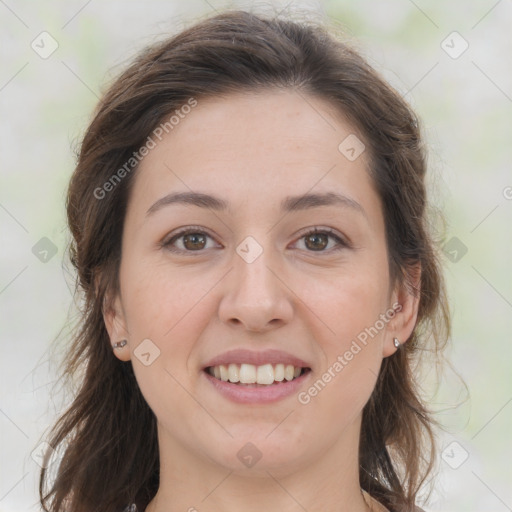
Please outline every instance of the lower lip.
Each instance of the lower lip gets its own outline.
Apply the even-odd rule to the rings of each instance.
[[[251,387],[244,385],[235,384],[215,378],[205,371],[201,372],[213,386],[219,392],[225,397],[237,403],[269,403],[276,402],[289,396],[298,393],[299,389],[310,375],[312,371],[309,371],[291,381],[282,382],[278,384]]]

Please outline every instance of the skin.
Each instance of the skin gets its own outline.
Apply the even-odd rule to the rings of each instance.
[[[104,318],[112,343],[126,338],[129,344],[113,353],[123,361],[131,360],[141,391],[157,417],[161,467],[161,487],[146,511],[165,512],[184,510],[235,511],[324,512],[369,510],[361,495],[358,478],[358,442],[363,408],[372,393],[383,357],[394,355],[393,337],[406,341],[415,326],[418,301],[390,279],[381,202],[367,172],[368,152],[351,162],[337,149],[341,141],[356,132],[328,102],[289,90],[269,91],[202,100],[144,159],[138,169],[127,210],[123,235],[119,293]],[[347,351],[360,332],[374,324],[396,302],[402,307],[355,357],[306,406],[298,402],[296,394],[272,404],[237,404],[221,396],[202,375],[202,368],[209,359],[235,347],[256,350],[279,348],[308,361],[312,369],[304,391]],[[323,206],[285,214],[278,207],[285,196],[337,191],[357,202],[362,210],[344,205]],[[147,216],[148,209],[167,193],[192,191],[206,193],[228,200],[230,208],[224,212],[182,204],[167,205]],[[209,236],[203,244],[181,238],[173,242],[179,253],[162,246],[179,228],[196,225]],[[264,251],[253,263],[247,263],[235,250],[246,236],[252,236]],[[160,349],[160,355],[146,367],[133,352],[145,338]],[[236,454],[247,442],[252,442],[263,456],[252,468],[243,466]],[[326,237],[308,243],[305,233],[315,227],[330,228],[350,243],[340,247],[334,238]]]

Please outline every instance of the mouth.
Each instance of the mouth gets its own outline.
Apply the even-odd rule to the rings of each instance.
[[[252,364],[246,363],[237,364],[231,363],[228,365],[219,365],[206,367],[203,371],[217,380],[245,387],[260,387],[279,386],[299,378],[312,370],[308,367],[301,367],[283,363],[271,364],[269,363],[257,366]]]

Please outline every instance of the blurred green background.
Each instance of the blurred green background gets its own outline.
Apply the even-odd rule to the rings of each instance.
[[[512,281],[509,266],[512,244],[512,188],[511,159],[512,75],[510,71],[512,4],[506,1],[449,2],[400,0],[380,1],[267,2],[173,1],[58,1],[38,2],[1,0],[0,5],[0,117],[1,177],[0,200],[0,300],[2,356],[0,362],[0,512],[39,510],[37,503],[38,446],[46,429],[64,403],[54,386],[57,368],[48,349],[64,324],[71,304],[71,279],[63,256],[68,242],[64,216],[65,189],[74,165],[74,153],[104,85],[143,47],[218,9],[239,7],[261,12],[301,12],[315,18],[329,18],[412,105],[422,120],[428,152],[434,203],[444,211],[447,223],[443,246],[445,267],[453,313],[453,335],[447,354],[455,370],[445,369],[438,391],[430,400],[445,431],[440,434],[439,475],[427,511],[460,512],[502,512],[512,509],[511,433],[512,429],[512,339]],[[425,374],[425,388],[432,394],[433,370]],[[467,383],[470,399],[458,375]]]

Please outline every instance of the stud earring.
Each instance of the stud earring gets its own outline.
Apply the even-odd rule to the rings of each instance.
[[[393,341],[395,348],[399,349],[398,348],[400,347],[400,343],[398,339],[396,338],[394,338]]]
[[[113,348],[116,349],[124,347],[127,343],[127,340],[122,340],[119,342],[117,342],[113,344]]]

